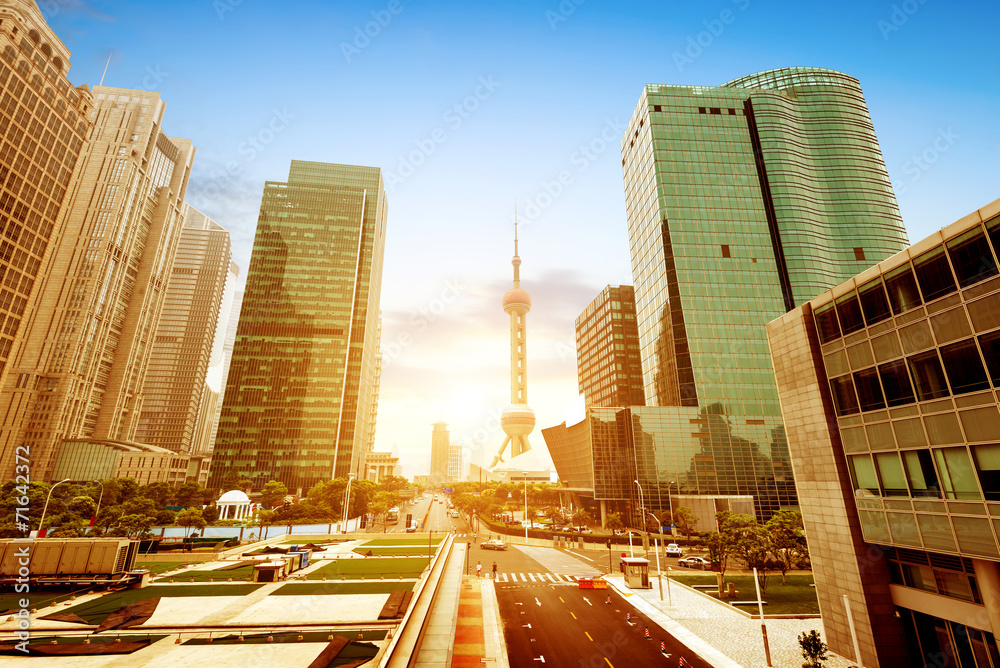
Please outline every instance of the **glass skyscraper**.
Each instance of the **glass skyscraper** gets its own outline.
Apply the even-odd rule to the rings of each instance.
[[[219,487],[229,470],[249,475],[257,489],[273,478],[304,494],[314,483],[353,473],[361,479],[373,389],[387,205],[379,168],[293,161],[287,183],[266,182],[216,440],[209,487]]]
[[[646,509],[667,510],[672,495],[708,495],[718,498],[723,508],[729,499],[752,496],[757,516],[764,520],[777,510],[798,506],[764,325],[794,307],[906,247],[906,235],[858,80],[835,71],[811,68],[788,68],[750,75],[716,87],[646,85],[622,142],[622,159],[638,329],[647,409],[632,409],[616,445],[632,456]],[[639,507],[638,486],[626,479],[632,510]],[[591,410],[591,430],[603,418]]]

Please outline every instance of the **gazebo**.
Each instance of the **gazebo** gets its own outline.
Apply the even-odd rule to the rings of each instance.
[[[230,490],[222,495],[216,503],[219,510],[218,519],[222,520],[229,519],[242,520],[251,517],[251,502],[247,494],[240,490]]]

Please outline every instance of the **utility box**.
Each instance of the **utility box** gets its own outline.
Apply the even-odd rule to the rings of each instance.
[[[651,588],[648,571],[649,565],[649,561],[644,558],[623,557],[624,576],[626,586],[633,589],[640,588]]]

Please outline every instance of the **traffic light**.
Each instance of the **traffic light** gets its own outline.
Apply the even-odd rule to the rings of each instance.
[[[609,550],[611,549],[611,543],[610,539],[607,539],[606,541],[606,545]]]
[[[406,517],[406,527],[410,526],[412,522],[412,514],[407,514]]]
[[[367,514],[363,514],[361,517],[361,521],[360,528],[366,528],[367,524]]]

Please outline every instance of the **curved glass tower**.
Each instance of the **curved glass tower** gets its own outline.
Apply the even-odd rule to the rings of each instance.
[[[647,405],[688,409],[633,411],[635,445],[637,474],[645,489],[671,489],[673,494],[752,495],[759,517],[796,505],[778,399],[765,331],[766,323],[908,246],[908,242],[859,81],[842,73],[816,68],[788,68],[753,74],[716,87],[646,85],[621,144],[638,327]]]

